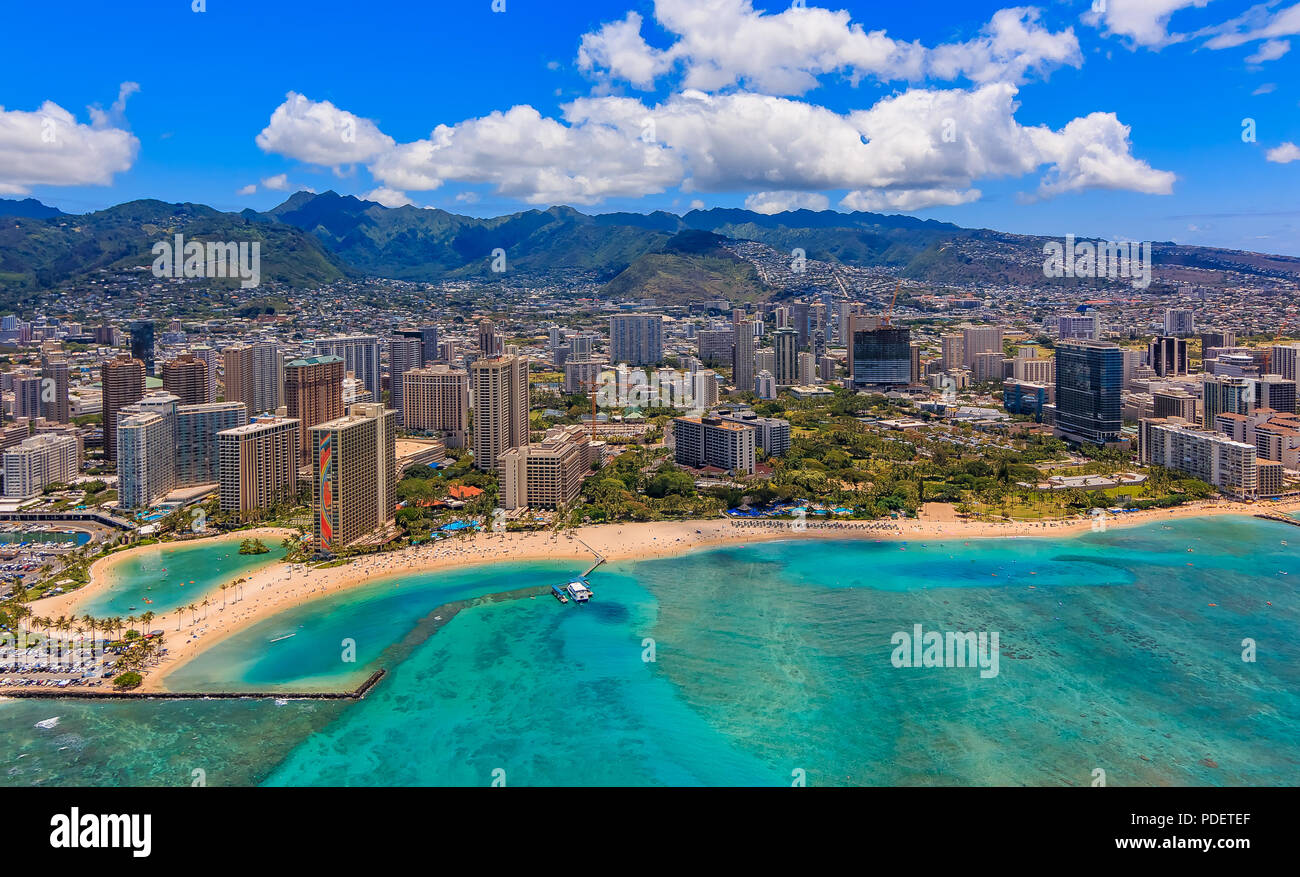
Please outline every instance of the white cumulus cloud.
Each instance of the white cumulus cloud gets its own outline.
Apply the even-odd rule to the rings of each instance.
[[[281,174],[262,179],[261,184],[264,188],[275,191],[288,191],[291,187],[286,174]]]
[[[36,111],[6,110],[0,105],[0,194],[28,194],[33,186],[111,185],[114,175],[130,169],[139,151],[139,140],[124,127],[123,114],[126,98],[139,88],[135,83],[122,83],[117,102],[108,111],[90,107],[91,124],[79,122],[71,112],[48,100]]]
[[[1284,164],[1300,160],[1300,148],[1295,143],[1287,141],[1266,152],[1266,160],[1275,163]]]
[[[1023,125],[1015,118],[1017,86],[1000,81],[971,89],[913,89],[879,100],[871,108],[843,113],[801,100],[744,92],[709,95],[692,89],[651,105],[636,99],[606,95],[579,99],[563,106],[561,118],[551,118],[526,105],[435,128],[429,138],[396,145],[367,165],[373,177],[385,188],[401,192],[435,190],[450,181],[494,186],[496,194],[536,204],[593,204],[612,197],[634,198],[679,188],[684,192],[814,193],[840,189],[863,194],[849,198],[906,209],[964,203],[977,197],[976,180],[1021,176],[1042,170],[1038,198],[1099,187],[1162,194],[1171,191],[1174,174],[1154,169],[1132,154],[1129,130],[1113,113],[1097,113],[1073,120],[1060,129]]]
[[[1083,21],[1094,26],[1104,27],[1107,34],[1129,38],[1136,45],[1155,48],[1188,39],[1186,34],[1171,34],[1168,29],[1171,17],[1181,9],[1205,7],[1211,0],[1105,0],[1098,10],[1096,5],[1083,15]]]
[[[379,187],[361,196],[363,200],[372,201],[391,208],[409,205],[414,203],[405,193],[386,187]]]
[[[818,86],[820,76],[837,73],[855,82],[869,76],[883,81],[966,78],[976,83],[998,80],[1021,82],[1030,72],[1044,74],[1061,65],[1079,66],[1083,59],[1072,28],[1052,33],[1039,23],[1040,11],[1033,7],[1016,7],[998,11],[978,36],[968,41],[930,47],[890,37],[882,30],[867,31],[844,10],[835,11],[811,6],[794,6],[773,14],[755,10],[750,0],[655,0],[654,20],[676,40],[664,50],[651,46],[642,35],[643,18],[635,11],[582,37],[577,64],[582,71],[650,91],[658,78],[680,68],[683,88],[715,91],[737,85],[771,94],[798,96]]]
[[[790,211],[804,209],[815,211],[823,211],[829,208],[829,198],[823,194],[811,192],[778,191],[756,193],[747,197],[744,203],[745,208],[761,214],[770,215]]]
[[[855,211],[881,212],[891,210],[912,211],[935,206],[954,206],[975,201],[982,195],[978,189],[957,190],[953,189],[900,189],[896,190],[872,190],[851,192],[842,199],[839,206],[846,210]]]
[[[392,138],[382,133],[372,121],[337,108],[328,101],[313,101],[298,93],[289,92],[284,102],[274,110],[267,126],[256,138],[257,145],[265,152],[278,154],[316,165],[335,167],[368,161],[392,149],[395,143]]]

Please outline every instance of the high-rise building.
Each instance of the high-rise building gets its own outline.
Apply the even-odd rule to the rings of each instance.
[[[591,472],[592,450],[589,436],[582,426],[571,425],[549,429],[542,441],[505,450],[500,456],[502,507],[507,510],[526,508],[553,509],[573,501],[579,494],[583,480]]]
[[[161,412],[128,413],[124,411],[117,424],[118,504],[124,508],[145,508],[158,501],[174,488],[174,451],[172,426]]]
[[[1151,367],[1159,377],[1186,375],[1189,371],[1188,345],[1185,337],[1161,336],[1153,339],[1149,344],[1148,357]]]
[[[610,316],[610,359],[616,363],[622,362],[633,366],[654,364],[663,359],[663,319],[660,315],[648,314],[623,314]]]
[[[587,394],[591,392],[598,392],[602,374],[612,366],[606,359],[591,360],[567,361],[564,366],[564,375],[563,388],[565,393],[572,394]]]
[[[316,354],[338,356],[344,360],[346,372],[351,372],[372,395],[372,399],[377,402],[382,399],[380,353],[380,343],[376,336],[360,335],[356,336],[340,336],[312,341],[313,350]]]
[[[994,352],[1000,355],[1003,354],[1003,330],[1001,326],[963,326],[962,330],[963,342],[963,363],[965,367],[973,369],[977,356],[984,353]]]
[[[223,351],[225,388],[224,400],[242,402],[247,406],[250,415],[273,412],[283,404],[284,360],[280,346],[274,342],[264,341],[248,345],[237,345]]]
[[[1102,328],[1100,317],[1097,312],[1091,311],[1084,313],[1071,313],[1058,316],[1057,323],[1057,332],[1059,340],[1100,340],[1102,333]]]
[[[799,334],[794,328],[782,328],[776,330],[773,335],[773,344],[775,360],[775,370],[774,374],[778,386],[792,386],[799,383],[798,366]]]
[[[911,381],[912,361],[909,328],[882,324],[878,318],[867,316],[852,316],[850,320],[849,350],[851,383],[854,387],[881,386],[905,386]]]
[[[809,325],[811,310],[811,303],[806,301],[793,301],[790,306],[788,322],[784,326],[795,329],[797,341],[797,350],[807,347],[809,343]],[[781,379],[778,375],[778,384]]]
[[[742,319],[734,323],[732,356],[733,384],[739,392],[754,392],[756,384],[755,345],[754,325],[751,321]]]
[[[446,447],[461,448],[466,447],[469,425],[469,372],[441,364],[407,371],[402,378],[405,409],[405,429],[414,432],[428,431],[441,433]],[[571,363],[566,366],[566,377],[569,365],[584,365],[584,363]]]
[[[1119,440],[1122,426],[1122,401],[1123,359],[1121,350],[1117,345],[1095,341],[1066,341],[1056,347],[1056,420],[1053,431],[1069,440],[1101,445]]]
[[[39,374],[29,369],[24,370],[13,373],[13,387],[14,395],[13,414],[15,418],[25,418],[31,421],[43,416],[42,396],[43,382]]]
[[[1300,379],[1297,367],[1297,362],[1300,355],[1300,344],[1274,345],[1270,351],[1270,372],[1278,375],[1285,379],[1295,381]]]
[[[42,355],[42,387],[41,392],[42,414],[47,420],[60,423],[68,423],[71,419],[71,410],[69,396],[70,373],[67,359],[60,355]]]
[[[1256,378],[1248,378],[1247,380],[1251,388],[1251,409],[1252,413],[1261,409],[1269,409],[1283,413],[1294,414],[1297,410],[1297,381],[1286,379],[1276,374],[1267,374]]]
[[[300,422],[295,418],[262,415],[244,425],[221,431],[217,434],[220,464],[220,506],[225,511],[248,511],[270,508],[278,503],[290,501],[297,493],[297,476],[301,455]]]
[[[1252,389],[1245,378],[1235,376],[1205,374],[1203,378],[1202,409],[1202,426],[1206,429],[1213,429],[1218,415],[1226,413],[1249,415],[1251,407],[1251,395]]]
[[[218,393],[218,377],[219,373],[218,364],[221,358],[215,349],[207,345],[197,345],[192,347],[190,353],[205,364],[208,370],[208,393],[207,398],[201,401],[211,403],[216,401]]]
[[[764,450],[768,457],[782,456],[789,450],[791,441],[791,426],[789,421],[780,418],[760,417],[751,409],[740,409],[729,413],[715,412],[711,415],[723,421],[753,428],[756,432],[755,437],[756,447]]]
[[[1043,412],[1049,400],[1049,390],[1046,385],[1011,378],[1003,381],[1003,404],[1007,413],[1033,416],[1036,422],[1042,423]]]
[[[872,308],[869,304],[859,302],[841,301],[839,306],[835,329],[835,338],[841,344],[847,344],[849,328],[849,317],[859,315],[865,315],[871,312]]]
[[[299,422],[300,462],[304,465],[310,465],[312,455],[309,443],[310,429],[316,425],[342,417],[344,413],[343,390],[345,368],[344,359],[333,355],[319,355],[290,361],[285,367],[285,406],[289,417]]]
[[[964,342],[964,335],[955,333],[941,335],[941,367],[943,371],[954,371],[962,367],[965,363]]]
[[[470,383],[474,416],[472,439],[474,466],[484,472],[499,469],[498,457],[506,450],[527,444],[529,436],[529,383],[527,358],[513,354],[476,360],[470,367]]]
[[[812,352],[808,351],[803,351],[798,354],[798,371],[797,384],[804,386],[810,386],[815,385],[817,381],[816,358]]]
[[[695,402],[694,407],[698,409],[706,409],[717,404],[720,396],[718,374],[712,370],[706,369],[700,369],[693,374],[693,394]]]
[[[170,361],[164,362],[162,368],[162,378],[164,390],[177,396],[185,405],[206,404],[209,400],[209,368],[207,363],[191,354],[185,354]]]
[[[1191,309],[1175,308],[1169,308],[1164,311],[1164,332],[1165,336],[1185,337],[1196,334],[1194,313]]]
[[[24,440],[15,447],[6,449],[3,454],[4,496],[8,498],[27,498],[39,495],[47,485],[70,483],[79,473],[80,464],[79,445],[75,436],[58,434],[39,434]]]
[[[1197,429],[1187,422],[1174,419],[1163,420],[1145,418],[1140,421],[1139,436],[1140,461],[1145,465],[1157,465],[1190,475],[1235,496],[1248,497],[1255,495],[1257,487],[1257,449],[1253,445],[1236,441],[1220,433]]]
[[[765,400],[773,400],[777,398],[778,392],[775,378],[770,370],[763,368],[759,370],[755,382],[755,395],[759,398]]]
[[[711,364],[725,363],[730,357],[732,346],[734,342],[734,331],[730,329],[701,329],[696,335],[698,356],[703,362]]]
[[[219,468],[220,460],[218,435],[221,431],[245,425],[249,420],[246,406],[239,402],[218,402],[175,406],[175,487],[215,484],[220,480]]]
[[[432,365],[439,360],[439,331],[436,325],[427,325],[418,328],[422,345],[422,366]]]
[[[503,340],[498,331],[495,322],[489,319],[482,319],[478,325],[478,350],[481,356],[490,357],[501,355],[503,351]]]
[[[1048,385],[1054,385],[1055,381],[1054,366],[1054,360],[1050,357],[1041,356],[1040,349],[1034,345],[1023,345],[1018,348],[1012,363],[1012,377],[1016,380],[1035,384]]]
[[[738,474],[753,474],[756,467],[757,431],[752,427],[713,416],[684,416],[673,419],[674,454],[677,463],[694,468],[711,466]]]
[[[117,414],[120,409],[138,401],[143,397],[145,388],[145,366],[140,360],[124,355],[104,363],[101,368],[102,404],[105,460],[116,461],[116,440]]]
[[[155,328],[152,321],[137,321],[131,325],[130,333],[131,343],[131,356],[143,363],[147,376],[154,376],[155,356]]]
[[[1200,333],[1203,353],[1213,348],[1235,347],[1237,343],[1236,331],[1231,330],[1221,331],[1204,331]]]
[[[1196,402],[1196,397],[1181,389],[1170,389],[1152,391],[1153,403],[1153,414],[1155,418],[1163,418],[1176,417],[1189,422],[1195,422]]]
[[[1010,375],[1006,375],[1006,363],[1010,362],[1002,351],[985,351],[975,355],[970,367],[972,381],[978,382],[1000,382]]]
[[[344,417],[312,427],[314,516],[316,544],[320,550],[331,552],[387,527],[394,519],[396,508],[396,413],[377,403],[359,403],[352,406]]]
[[[219,462],[218,433],[247,423],[247,411],[243,403],[229,402],[182,405],[176,395],[165,392],[154,392],[121,409],[118,415],[116,432],[119,445],[125,440],[131,443],[129,448],[122,449],[117,461],[119,496],[125,507],[144,507],[157,501],[176,488],[219,483]]]
[[[423,342],[417,338],[394,338],[388,342],[390,386],[390,407],[396,410],[399,424],[405,424],[402,376],[410,370],[423,367]]]

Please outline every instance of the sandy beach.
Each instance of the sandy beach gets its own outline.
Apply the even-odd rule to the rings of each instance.
[[[1094,522],[1086,518],[1043,522],[972,522],[957,520],[951,506],[931,503],[919,520],[844,523],[839,527],[823,527],[820,519],[809,519],[806,531],[795,529],[788,520],[780,526],[739,526],[729,519],[595,525],[560,533],[472,533],[425,545],[359,558],[341,566],[317,570],[301,564],[278,564],[249,576],[239,597],[211,607],[207,613],[179,626],[169,619],[165,625],[168,653],[147,674],[139,694],[166,692],[165,676],[220,640],[286,609],[382,578],[486,563],[572,560],[587,567],[597,554],[609,561],[643,560],[727,545],[794,539],[908,539],[917,540],[1054,537],[1093,530]],[[1200,503],[1170,510],[1156,510],[1109,516],[1107,529],[1181,518],[1300,510],[1300,502],[1257,504],[1220,501]],[[71,615],[111,580],[112,570],[127,555],[127,551],[94,564],[91,583],[78,591],[37,601],[31,606],[38,615]],[[218,537],[238,540],[258,535],[281,540],[287,531],[259,529]]]

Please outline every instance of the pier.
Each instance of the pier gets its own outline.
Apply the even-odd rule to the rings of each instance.
[[[592,553],[596,559],[594,563],[582,574],[581,578],[585,580],[593,571],[601,565],[606,562],[606,558],[594,549],[579,537],[573,537],[585,548]]]
[[[135,699],[158,700],[266,699],[295,700],[359,700],[365,697],[386,674],[386,669],[380,668],[373,673],[359,686],[351,692],[147,692],[127,691],[97,691],[33,688],[0,691],[0,698],[67,700],[130,700]]]
[[[1254,517],[1286,524],[1293,526],[1300,527],[1300,520],[1277,512],[1264,512],[1260,513],[1256,513]]]

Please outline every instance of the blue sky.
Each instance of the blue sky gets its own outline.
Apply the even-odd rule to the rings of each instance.
[[[43,36],[7,41],[0,102],[0,197],[33,197],[75,213],[139,198],[202,202],[221,209],[268,209],[303,187],[487,216],[565,202],[587,212],[687,210],[693,206],[870,208],[1017,232],[1195,243],[1300,255],[1300,148],[1299,4],[1192,0],[1096,0],[1021,6],[976,2],[777,4],[731,0],[566,3],[507,0],[501,13],[488,0],[448,3],[237,2],[212,0],[198,13],[187,0],[162,0],[128,11],[115,4],[8,5],[8,31]],[[1255,142],[1242,141],[1245,119],[1254,119]],[[54,145],[38,135],[52,125]]]

